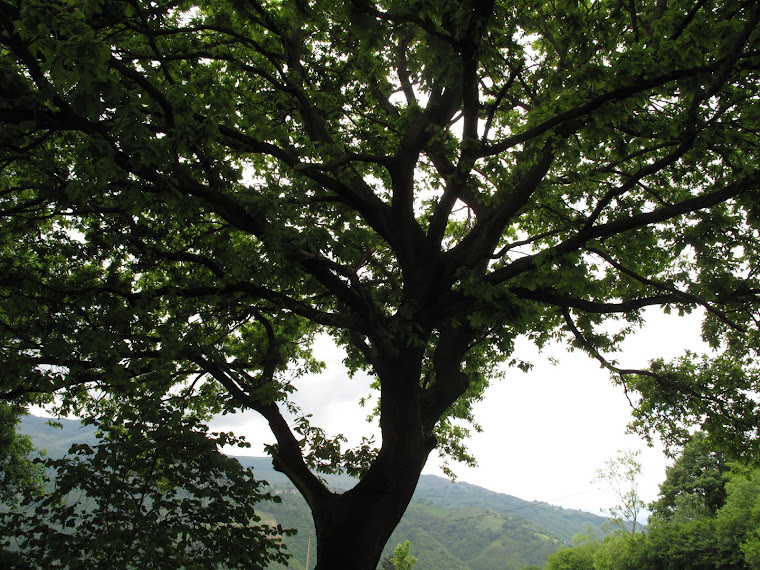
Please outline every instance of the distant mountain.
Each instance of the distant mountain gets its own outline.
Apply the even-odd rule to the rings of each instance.
[[[59,457],[65,454],[73,443],[92,443],[96,442],[94,426],[84,426],[81,422],[74,420],[59,420],[29,415],[22,418],[19,432],[31,437],[35,448],[40,451],[45,450],[51,457]],[[51,422],[60,426],[56,427],[51,426]]]
[[[522,518],[538,526],[563,541],[569,542],[577,534],[585,531],[587,523],[597,529],[607,519],[580,510],[566,509],[537,501],[526,501],[510,495],[495,492],[463,482],[452,483],[450,480],[430,475],[422,475],[415,494],[415,498],[428,500],[442,508],[453,509],[477,507],[494,511],[506,516]]]
[[[588,526],[598,530],[605,519],[586,512],[553,506],[543,502],[527,501],[462,482],[454,483],[434,475],[422,475],[412,502],[388,544],[384,556],[389,555],[397,543],[410,539],[412,552],[419,560],[415,568],[421,570],[518,570],[529,565],[543,565],[548,555],[569,542],[574,535],[586,531]],[[262,504],[259,513],[263,519],[300,530],[297,535],[287,540],[288,551],[293,555],[289,568],[304,570],[310,534],[312,538],[312,561],[316,558],[312,522],[307,504],[284,475],[274,470],[270,458],[254,457],[237,457],[241,464],[253,468],[257,478],[264,481],[283,498],[282,504]],[[30,416],[22,420],[21,431],[31,437],[37,449],[46,449],[50,456],[62,456],[73,442],[94,442],[94,428],[69,420],[59,420],[61,429],[52,428],[46,419]],[[355,483],[348,476],[326,476],[327,484],[336,491],[349,488]]]

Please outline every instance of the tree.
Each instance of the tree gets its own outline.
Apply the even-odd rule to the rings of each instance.
[[[26,413],[24,409],[0,401],[0,503],[10,506],[16,503],[17,499],[22,492],[42,492],[43,472],[33,461],[33,446],[30,437],[18,434],[16,430],[22,416]]]
[[[406,540],[403,544],[399,543],[395,548],[392,556],[390,557],[390,561],[393,567],[397,570],[412,570],[418,559],[414,556],[410,554],[410,541]]]
[[[24,495],[39,495],[43,492],[44,474],[40,466],[34,463],[34,450],[30,437],[17,434],[17,428],[21,418],[26,412],[22,407],[0,402],[0,512],[15,507]],[[22,560],[17,552],[6,551],[3,547],[0,551],[0,566],[8,568],[21,567]]]
[[[706,435],[702,432],[697,432],[691,437],[674,463],[667,468],[665,481],[660,485],[660,498],[650,505],[654,517],[669,520],[675,519],[683,521],[712,516],[724,505],[726,497],[725,485],[729,477],[730,465],[723,451],[713,449]]]
[[[672,466],[667,469],[666,479],[660,489],[660,497],[651,506],[652,512],[646,533],[628,533],[621,530],[600,538],[590,532],[574,538],[575,546],[559,550],[549,558],[547,568],[585,568],[597,570],[675,570],[683,568],[705,569],[718,568],[734,569],[757,568],[760,539],[757,531],[760,520],[760,470],[734,461],[729,466],[723,453],[714,450],[708,437],[698,431],[687,444]]]
[[[599,539],[579,541],[572,547],[561,548],[547,557],[546,570],[589,570],[594,568],[594,554],[599,551],[600,545]]]
[[[724,502],[712,512],[694,491],[692,483],[688,478],[680,479],[685,485],[677,496],[675,511],[654,511],[649,521],[649,527],[644,539],[634,546],[635,563],[625,566],[614,564],[610,567],[666,569],[694,568],[699,569],[719,568],[732,569],[754,568],[757,535],[760,485],[756,479],[758,470],[735,464],[729,474],[720,469],[725,487]],[[662,488],[668,492],[673,490],[672,486],[663,484]],[[666,502],[667,497],[663,492],[659,502]],[[687,458],[685,452],[679,459]],[[702,442],[696,447],[703,447]]]
[[[0,277],[0,321],[4,398],[55,392],[61,410],[78,411],[93,395],[123,391],[159,398],[180,385],[217,410],[253,409],[267,419],[274,435],[273,464],[290,478],[311,506],[316,528],[318,567],[372,568],[409,502],[428,454],[435,448],[456,460],[470,460],[463,443],[473,403],[500,372],[530,366],[514,352],[515,338],[527,337],[539,346],[561,339],[599,361],[633,399],[638,430],[658,429],[674,444],[696,423],[726,446],[752,454],[757,448],[754,349],[758,335],[758,85],[760,5],[750,1],[528,2],[446,1],[170,0],[1,0],[0,5]],[[381,441],[351,449],[314,426],[288,400],[298,376],[320,365],[308,349],[315,334],[328,334],[345,349],[350,370],[367,370],[376,380]],[[719,351],[709,360],[690,355],[643,370],[625,368],[609,356],[639,323],[646,307],[705,314],[704,335]],[[355,488],[337,495],[324,486],[316,472],[343,470],[361,477]]]
[[[596,481],[601,483],[612,491],[620,502],[620,504],[610,508],[609,512],[614,520],[624,529],[626,522],[630,524],[631,533],[635,533],[639,515],[646,505],[638,493],[638,481],[640,477],[642,467],[638,458],[641,450],[629,451],[619,451],[616,457],[605,462],[605,466],[597,471]]]
[[[80,568],[105,567],[130,568],[266,568],[270,562],[286,562],[287,557],[282,548],[282,537],[293,533],[278,526],[263,523],[253,510],[256,502],[280,499],[261,489],[267,483],[255,480],[250,469],[243,469],[238,461],[219,452],[216,446],[245,444],[227,433],[209,434],[200,415],[184,410],[171,401],[156,402],[135,397],[127,407],[111,401],[100,418],[90,421],[98,426],[97,445],[74,444],[66,457],[45,459],[44,464],[53,477],[46,493],[24,493],[19,505],[0,515],[0,537],[4,546],[21,554],[29,568]]]

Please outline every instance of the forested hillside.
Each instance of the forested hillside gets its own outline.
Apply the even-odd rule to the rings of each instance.
[[[588,525],[597,530],[605,519],[585,512],[560,508],[541,502],[531,502],[461,482],[456,483],[431,475],[422,475],[414,499],[388,544],[383,556],[389,555],[397,543],[410,539],[413,553],[418,559],[417,569],[470,569],[474,570],[519,569],[532,564],[543,565],[549,554],[568,544],[573,535],[586,531]],[[257,478],[266,480],[282,499],[282,503],[264,505],[258,513],[265,519],[299,531],[297,535],[287,538],[286,543],[292,556],[289,567],[298,570],[305,568],[310,533],[313,529],[307,504],[285,476],[273,469],[269,458],[253,457],[237,457],[243,465],[253,468]],[[45,419],[29,416],[23,420],[21,430],[31,437],[37,449],[44,449],[52,456],[62,455],[73,442],[93,442],[95,428],[82,426],[76,421],[62,420],[60,429],[53,429]],[[349,477],[329,476],[326,480],[333,489],[348,488],[352,483]],[[311,566],[315,561],[315,544],[312,537]]]

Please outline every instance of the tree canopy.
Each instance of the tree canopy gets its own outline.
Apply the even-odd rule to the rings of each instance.
[[[631,397],[639,431],[659,430],[669,443],[679,443],[695,423],[723,446],[752,455],[757,449],[755,349],[758,345],[759,118],[760,6],[751,0],[525,1],[455,1],[161,0],[1,0],[0,19],[0,347],[4,364],[2,394],[8,399],[53,397],[59,409],[82,414],[123,392],[163,398],[177,390],[204,414],[251,408],[267,419],[277,443],[270,448],[275,466],[291,478],[315,513],[320,567],[347,562],[343,544],[357,545],[348,562],[356,568],[372,567],[409,500],[429,452],[436,447],[456,460],[470,460],[463,445],[472,403],[482,397],[490,379],[526,363],[514,350],[514,339],[525,336],[540,346],[560,339],[598,360]],[[381,441],[346,450],[288,402],[300,376],[320,367],[309,346],[317,333],[329,334],[345,349],[350,370],[367,370],[376,380]],[[703,334],[717,352],[632,371],[608,356],[639,323],[644,308],[704,312]],[[345,470],[363,476],[356,488],[339,496],[326,490],[314,470]]]

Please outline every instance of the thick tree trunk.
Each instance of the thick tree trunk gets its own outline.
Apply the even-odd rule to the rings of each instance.
[[[317,569],[322,570],[342,568],[361,570],[374,570],[379,562],[383,549],[405,510],[405,506],[401,507],[395,493],[390,493],[386,496],[379,496],[372,493],[349,493],[337,497],[329,509],[315,517],[317,532]]]
[[[267,418],[278,440],[274,466],[287,474],[310,505],[316,529],[318,570],[350,569],[355,570],[374,570],[391,535],[408,507],[429,454],[438,443],[432,434],[439,417],[468,388],[468,378],[460,369],[461,360],[471,341],[471,329],[462,325],[442,330],[434,357],[435,381],[423,389],[420,381],[424,354],[422,349],[391,350],[371,363],[381,382],[380,425],[382,432],[382,446],[368,471],[354,488],[340,495],[332,493],[307,469],[299,444],[275,405],[255,407]]]
[[[383,435],[382,448],[369,470],[355,488],[340,495],[331,495],[318,506],[312,505],[317,537],[317,569],[322,570],[348,568],[355,570],[374,570],[379,562],[383,549],[404,513],[413,495],[421,472],[429,454],[435,445],[435,440],[423,430],[420,412],[419,387],[421,354],[414,354],[411,358],[395,360],[391,366],[379,372],[383,381],[381,389],[381,427]]]
[[[420,446],[415,462],[400,461],[396,453],[390,453],[396,457],[377,461],[370,471],[355,488],[340,495],[334,495],[313,514],[317,533],[317,569],[322,570],[344,568],[355,570],[374,570],[379,562],[383,549],[404,513],[412,497],[427,456],[430,450],[428,446]]]

